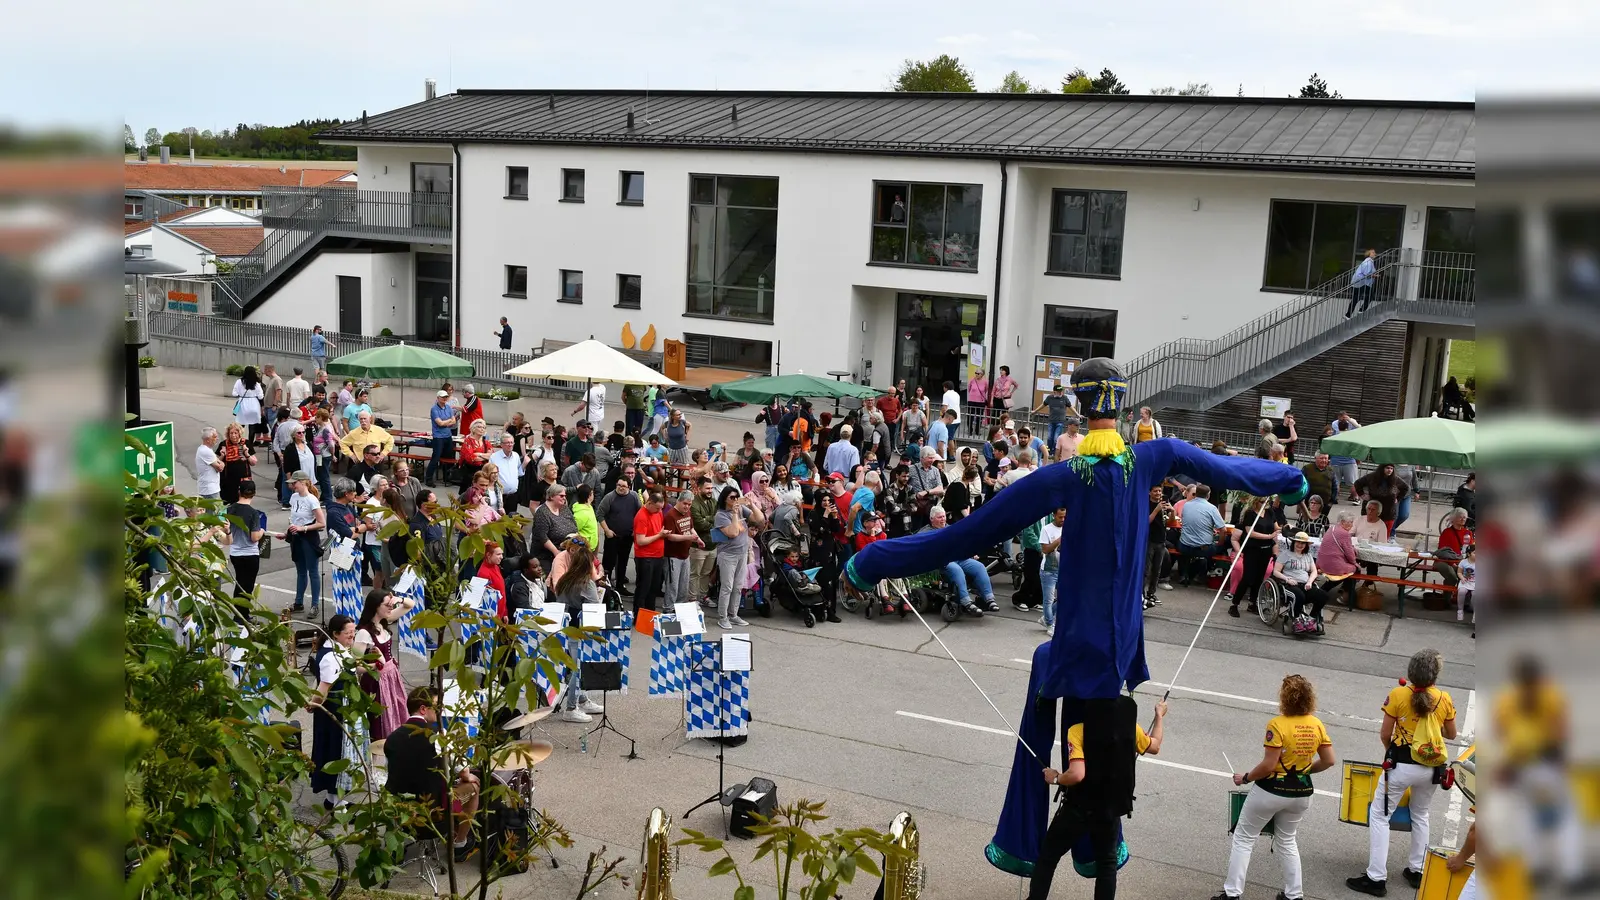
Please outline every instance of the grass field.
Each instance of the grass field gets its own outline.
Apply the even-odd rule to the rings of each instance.
[[[356,165],[356,160],[318,160],[219,158],[198,157],[195,162],[213,165],[251,166],[276,168],[282,166],[289,168],[352,170]],[[187,156],[174,153],[172,159],[175,164],[188,162]],[[127,162],[138,162],[137,155],[124,156]]]
[[[1450,355],[1447,376],[1453,376],[1457,378],[1458,383],[1464,386],[1469,378],[1475,378],[1477,372],[1476,343],[1472,341],[1452,340],[1450,347]]]

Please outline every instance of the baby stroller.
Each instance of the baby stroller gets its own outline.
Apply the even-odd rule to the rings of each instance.
[[[825,604],[824,595],[820,593],[801,595],[793,587],[784,575],[779,550],[780,546],[787,553],[787,547],[795,545],[793,539],[779,530],[767,530],[759,535],[756,542],[760,554],[761,574],[769,607],[774,599],[785,609],[798,615],[808,628],[815,626]]]

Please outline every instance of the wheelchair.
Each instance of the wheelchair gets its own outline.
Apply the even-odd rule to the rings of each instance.
[[[1269,576],[1265,580],[1260,589],[1257,599],[1257,612],[1261,621],[1269,627],[1278,626],[1285,636],[1294,635],[1292,628],[1294,620],[1293,610],[1294,596],[1278,580]],[[1320,616],[1316,621],[1316,636],[1325,636],[1325,622]]]

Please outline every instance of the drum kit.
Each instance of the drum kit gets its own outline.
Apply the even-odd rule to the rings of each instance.
[[[500,749],[493,757],[493,776],[496,781],[509,788],[512,795],[520,799],[522,809],[533,809],[533,767],[549,758],[554,753],[554,746],[550,741],[536,740],[518,740]],[[505,722],[501,727],[506,732],[517,733],[551,715],[554,708],[545,707],[536,709]]]

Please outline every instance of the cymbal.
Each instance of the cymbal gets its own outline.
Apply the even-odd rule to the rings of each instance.
[[[513,731],[532,725],[551,715],[554,711],[554,707],[543,707],[531,711],[508,721],[501,726],[502,730]]]
[[[502,750],[495,760],[497,769],[528,769],[550,757],[554,751],[554,745],[548,741],[534,740],[515,743]]]

